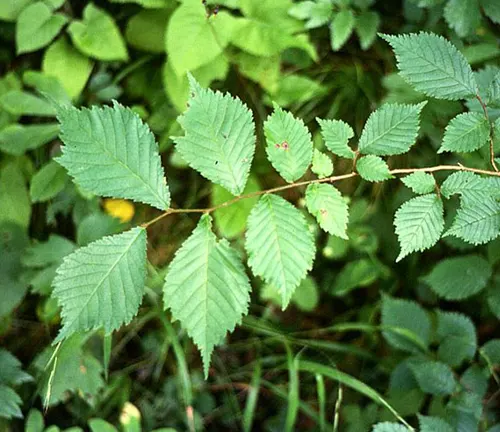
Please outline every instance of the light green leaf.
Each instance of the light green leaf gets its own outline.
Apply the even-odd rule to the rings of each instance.
[[[457,385],[453,372],[449,366],[441,362],[429,360],[416,360],[410,362],[409,365],[420,388],[425,393],[429,393],[435,395],[448,395],[453,393]]]
[[[171,310],[173,318],[178,320],[200,350],[202,355],[205,375],[207,377],[212,352],[215,346],[221,343],[227,332],[231,332],[247,312],[251,287],[240,257],[230,246],[226,240],[218,241],[211,228],[212,221],[210,216],[204,215],[191,235],[177,252],[166,276],[164,288],[164,299],[165,307]]]
[[[26,249],[22,258],[22,262],[24,266],[34,268],[45,267],[52,264],[58,264],[62,263],[63,258],[73,252],[75,248],[74,243],[63,237],[57,235],[51,234],[46,242],[42,242],[36,243]]]
[[[158,9],[170,6],[171,3],[170,0],[108,0],[112,3],[126,4],[129,3],[135,3],[142,6],[142,7],[147,8]]]
[[[127,42],[132,46],[143,51],[155,53],[165,53],[165,35],[167,24],[172,11],[168,8],[157,10],[142,10],[128,21],[125,34]]]
[[[245,245],[248,255],[248,262],[254,274],[262,277],[268,283],[277,287],[282,297],[282,309],[286,308],[296,288],[305,277],[307,273],[312,267],[315,254],[315,246],[313,237],[309,230],[303,214],[287,201],[277,195],[264,195],[253,208],[248,220]]]
[[[438,325],[437,331],[438,341],[440,344],[438,352],[438,359],[453,367],[459,366],[463,361],[474,357],[477,349],[477,338],[474,324],[468,316],[458,313],[437,311]]]
[[[488,101],[488,105],[492,106],[496,108],[500,108],[500,72],[498,72],[493,79],[489,85],[487,91]],[[495,122],[496,131],[500,131],[500,127],[498,127],[500,124],[498,118]]]
[[[96,418],[92,418],[94,419],[90,419],[88,423],[91,431],[94,432],[118,432],[118,429],[117,429],[111,424],[102,419]]]
[[[443,208],[442,202],[436,194],[427,194],[412,199],[404,203],[396,212],[394,222],[401,250],[396,263],[412,252],[428,249],[435,245],[440,238],[444,227]]]
[[[273,166],[286,181],[290,183],[300,178],[304,175],[311,163],[313,152],[313,146],[311,134],[301,119],[297,119],[290,113],[283,110],[275,104],[273,113],[267,118],[264,124],[264,131],[267,143],[266,150],[268,158]]]
[[[429,96],[441,99],[458,100],[473,97],[478,93],[478,87],[470,66],[455,46],[442,37],[431,33],[422,32],[397,36],[386,35],[382,36],[392,47],[395,53],[401,75],[417,90]]]
[[[201,2],[191,2],[187,1],[176,9],[170,19],[166,34],[166,50],[175,73],[179,76],[198,68],[210,62],[223,53],[224,49],[230,42],[235,24],[235,19],[224,10],[207,18],[205,10]]]
[[[22,404],[22,400],[16,392],[11,388],[5,385],[0,384],[0,418],[12,419],[13,418],[23,418],[21,408]]]
[[[0,348],[0,363],[1,367],[0,372],[0,418],[12,419],[13,418],[22,418],[22,410],[21,412],[22,401],[18,394],[10,387],[27,382],[32,381],[32,377],[23,371],[22,371],[20,361],[9,352]]]
[[[331,176],[333,172],[333,164],[330,158],[324,153],[314,148],[313,155],[311,171],[316,174],[319,178],[323,178]]]
[[[318,304],[319,300],[319,290],[317,285],[315,281],[312,277],[306,277],[300,284],[296,289],[292,297],[291,301],[296,305],[299,310],[306,312],[313,312],[316,308]]]
[[[47,101],[30,93],[19,90],[12,90],[0,96],[0,107],[12,115],[21,116],[37,116],[50,117],[55,116],[56,113],[54,107]]]
[[[112,17],[102,10],[90,2],[85,8],[83,12],[83,21],[73,20],[69,27],[68,31],[75,46],[85,55],[104,61],[124,61],[128,60],[128,54],[126,46],[119,29]]]
[[[427,173],[418,171],[402,178],[402,182],[414,192],[418,194],[427,194],[432,192],[435,190],[436,186],[435,180],[432,174]]]
[[[89,78],[93,65],[91,61],[68,43],[65,37],[61,37],[50,46],[45,52],[42,63],[42,69],[45,74],[55,77],[60,81],[71,99],[76,99],[82,92]]]
[[[43,416],[41,412],[36,409],[32,408],[29,413],[26,419],[25,432],[44,432],[45,424]]]
[[[287,74],[279,78],[277,86],[270,95],[274,103],[282,107],[287,107],[293,104],[299,104],[307,102],[315,98],[320,97],[328,92],[327,88],[317,81],[302,75],[294,74]]]
[[[62,105],[70,105],[70,98],[59,80],[55,77],[44,74],[46,73],[29,70],[23,73],[23,81],[26,86],[32,87],[39,93],[50,101],[53,101]]]
[[[31,205],[29,196],[24,177],[22,173],[15,163],[11,163],[4,166],[0,171],[0,201],[2,210],[0,212],[0,224],[4,222],[11,222],[19,225],[26,229],[29,225],[31,217]]]
[[[54,161],[51,161],[45,165],[32,177],[30,187],[30,194],[32,202],[43,202],[55,197],[60,192],[63,190],[67,182],[68,178],[64,169],[59,164]]]
[[[243,51],[236,55],[235,59],[237,63],[239,72],[250,79],[260,84],[268,93],[273,94],[277,91],[280,84],[281,76],[281,67],[280,56],[276,55],[268,57],[261,57],[249,54]]]
[[[16,27],[16,39],[17,53],[20,54],[38,50],[49,44],[57,35],[68,20],[66,16],[58,13],[54,14],[48,6],[40,0],[25,8],[18,17]]]
[[[306,206],[309,211],[317,220],[322,229],[331,234],[346,239],[348,238],[346,232],[348,220],[348,205],[346,200],[342,197],[340,193],[333,185],[323,184],[310,184],[306,191]]]
[[[0,3],[0,20],[3,20],[13,22],[17,19],[20,13],[25,9],[27,5],[31,3],[34,0],[2,0]]]
[[[354,136],[354,132],[348,124],[340,120],[324,120],[317,118],[316,119],[321,128],[321,134],[327,148],[333,153],[338,156],[353,159],[355,155],[354,151],[348,146],[348,140]]]
[[[321,0],[316,2],[310,1],[303,1],[295,4],[288,11],[289,15],[295,18],[303,20],[307,20],[305,26],[307,29],[311,29],[323,26],[330,21],[332,14],[332,5],[330,0]]]
[[[465,195],[468,197],[475,197],[479,199],[486,197],[499,195],[498,185],[493,178],[482,177],[474,173],[465,171],[456,172],[448,176],[441,186],[441,194],[447,198],[449,198],[455,194]]]
[[[123,225],[120,220],[104,213],[96,212],[97,213],[92,213],[84,218],[78,225],[76,238],[79,246],[84,246],[105,236],[116,234],[123,230]]]
[[[377,156],[373,155],[369,155],[359,159],[356,163],[356,167],[357,171],[362,178],[368,181],[373,182],[378,182],[383,181],[389,179],[393,177],[390,172],[389,168],[386,162],[381,158]]]
[[[51,141],[57,137],[59,133],[59,124],[55,123],[45,123],[43,124],[32,124],[28,125],[20,124],[13,124],[8,126],[0,131],[0,149],[4,152],[9,154],[18,156],[24,154],[26,151],[35,149]]]
[[[343,9],[335,15],[330,26],[330,34],[331,46],[333,51],[338,51],[347,41],[353,32],[356,21],[356,19],[351,9]]]
[[[366,51],[373,43],[377,35],[377,32],[380,25],[380,18],[378,13],[371,11],[364,11],[356,18],[355,31],[359,38],[361,48]]]
[[[418,415],[418,417],[420,428],[420,432],[453,432],[452,427],[442,419],[438,417],[432,417],[428,416]]]
[[[431,322],[425,310],[415,302],[401,299],[393,298],[384,294],[382,301],[382,317],[381,319],[383,327],[393,327],[397,330],[403,330],[406,334],[399,334],[399,332],[387,330],[382,333],[386,340],[393,348],[414,353],[418,353],[429,345],[431,336]],[[412,338],[406,337],[407,333],[411,334]]]
[[[369,259],[366,258],[348,262],[342,269],[335,279],[333,286],[330,291],[331,294],[338,297],[342,297],[346,295],[357,288],[364,287],[371,285],[379,278],[380,272],[379,266]]]
[[[244,232],[249,214],[252,208],[258,202],[258,196],[240,200],[228,206],[219,209],[214,212],[215,225],[222,236],[226,238],[233,238],[238,236]],[[212,192],[212,205],[216,206],[235,198],[234,196],[221,186],[217,185],[213,185]],[[256,177],[249,176],[248,181],[243,193],[247,194],[259,191],[260,187]]]
[[[426,102],[415,105],[386,104],[371,114],[366,123],[359,141],[359,149],[361,153],[379,155],[394,155],[406,153],[415,142],[419,129],[419,119],[420,113]]]
[[[500,24],[500,4],[495,0],[480,0],[480,2],[486,16],[494,22],[498,24]]]
[[[462,300],[478,293],[484,289],[492,274],[492,269],[489,263],[483,257],[476,255],[465,255],[467,256],[455,257],[442,260],[434,266],[432,270],[429,274],[421,279],[427,283],[438,296],[448,300]]]
[[[489,122],[482,113],[472,112],[460,114],[452,119],[446,128],[442,145],[438,151],[439,154],[446,151],[461,152],[470,152],[478,149],[485,145],[489,139],[490,127]]]
[[[202,88],[190,74],[191,96],[188,109],[178,120],[185,132],[184,137],[175,137],[174,142],[183,159],[194,169],[211,181],[222,186],[234,195],[240,195],[244,190],[249,173],[255,149],[255,128],[251,111],[238,99],[233,98],[229,95]]]
[[[149,204],[163,210],[168,209],[170,202],[170,195],[163,171],[157,145],[149,128],[135,113],[115,102],[113,107],[108,107],[87,109],[63,108],[59,111],[58,117],[61,124],[61,137],[65,145],[61,148],[63,155],[56,159],[65,168],[74,179],[75,183],[87,191],[103,196],[129,199]]]
[[[444,9],[444,17],[450,28],[454,29],[461,38],[474,34],[481,23],[481,13],[479,5],[479,0],[449,0]]]
[[[376,424],[372,430],[372,432],[410,432],[410,429],[409,429],[402,425],[397,423],[385,422],[380,423]]]
[[[62,308],[61,314],[63,326],[55,342],[61,341],[75,332],[101,328],[108,334],[126,324],[135,316],[142,299],[144,291],[146,260],[146,229],[137,227],[118,235],[105,237],[77,250],[70,255],[65,257],[63,263],[58,269],[54,284],[53,294]]]

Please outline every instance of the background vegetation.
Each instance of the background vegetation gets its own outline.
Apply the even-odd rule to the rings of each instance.
[[[59,129],[52,101],[83,106],[109,104],[114,99],[131,108],[150,126],[159,144],[173,203],[178,208],[207,208],[233,198],[228,191],[209,182],[187,166],[169,137],[183,134],[176,117],[185,110],[189,95],[188,70],[201,85],[233,94],[250,106],[257,126],[257,151],[245,193],[267,189],[285,184],[266,159],[262,125],[275,102],[306,122],[318,150],[324,147],[315,118],[345,120],[359,136],[369,115],[384,102],[415,104],[428,100],[422,111],[419,139],[410,153],[388,158],[390,169],[460,163],[478,169],[491,169],[489,146],[470,153],[437,155],[447,123],[465,110],[483,113],[479,100],[449,101],[424,97],[396,74],[394,53],[377,32],[389,34],[430,31],[447,37],[471,63],[482,96],[498,77],[500,52],[500,3],[496,0],[318,0],[314,1],[268,0],[175,1],[171,0],[3,0],[0,7],[0,428],[35,432],[79,427],[97,432],[114,430],[110,424],[126,432],[170,427],[178,431],[294,430],[363,432],[404,431],[410,425],[423,431],[499,431],[500,299],[500,239],[478,247],[449,236],[424,253],[414,254],[395,264],[399,248],[393,225],[395,209],[415,194],[400,182],[369,183],[354,177],[335,184],[350,201],[348,240],[325,234],[304,208],[303,189],[289,189],[281,194],[302,209],[319,249],[312,272],[299,286],[285,312],[275,288],[254,277],[250,314],[214,353],[208,379],[204,380],[200,355],[191,340],[163,309],[161,294],[168,263],[198,222],[199,214],[173,214],[148,228],[148,265],[146,293],[137,318],[109,338],[98,332],[73,336],[59,349],[56,367],[46,367],[55,351],[52,343],[60,327],[60,309],[51,292],[56,269],[67,254],[105,235],[117,233],[158,216],[154,209],[122,200],[100,199],[72,184],[66,170],[52,159],[60,153]],[[256,200],[248,199],[214,213],[215,230],[243,252],[246,219]],[[352,160],[334,157],[334,173],[351,171]],[[456,199],[445,216],[450,226],[460,202]],[[487,110],[492,122],[500,116],[500,105]],[[494,228],[500,232],[500,211]],[[436,172],[438,182],[446,177]]]

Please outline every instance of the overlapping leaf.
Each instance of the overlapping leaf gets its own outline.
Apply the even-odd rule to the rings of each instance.
[[[170,203],[170,196],[154,137],[149,128],[135,113],[115,102],[112,108],[108,107],[87,109],[61,108],[58,115],[61,126],[61,137],[65,145],[61,148],[63,155],[56,160],[66,168],[77,184],[87,191],[103,196],[129,199],[149,204],[162,210],[167,209]]]
[[[257,203],[249,216],[245,247],[248,253],[248,262],[254,274],[262,277],[268,283],[277,287],[281,295],[282,301],[282,309],[286,308],[296,288],[311,268],[315,254],[315,246],[312,235],[309,230],[304,216],[291,204],[279,196],[273,195],[265,195]]]
[[[220,343],[228,331],[232,331],[247,311],[250,298],[249,294],[251,287],[240,258],[226,240],[218,241],[211,228],[212,221],[210,216],[204,215],[191,235],[177,252],[170,266],[165,280],[164,291],[165,308],[170,309],[174,318],[179,320],[202,353],[205,375],[207,376],[212,352],[215,346]]]
[[[208,179],[222,186],[234,195],[240,195],[244,190],[249,173],[255,149],[255,128],[251,111],[238,99],[233,98],[229,95],[202,88],[190,74],[189,76],[191,95],[188,109],[178,120],[185,132],[185,136],[173,138],[178,150],[186,162]]]
[[[61,314],[63,326],[55,342],[66,338],[75,332],[101,328],[108,334],[130,321],[136,314],[144,293],[144,288],[146,261],[146,229],[138,227],[120,234],[103,238],[79,249],[64,259],[63,263],[58,269],[54,284],[53,294],[62,308]]]

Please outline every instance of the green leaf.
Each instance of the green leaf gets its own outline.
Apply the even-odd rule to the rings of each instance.
[[[55,263],[60,264],[64,257],[68,255],[74,251],[75,247],[74,243],[63,237],[57,235],[51,234],[46,242],[42,242],[36,243],[26,249],[22,258],[22,262],[24,266],[35,268],[40,267],[45,267]]]
[[[450,28],[454,29],[459,37],[463,38],[470,35],[473,35],[481,24],[481,13],[479,5],[479,0],[449,0],[444,9],[444,17]]]
[[[19,15],[27,5],[34,0],[3,0],[0,4],[0,20],[3,20],[13,22],[17,19]]]
[[[324,120],[317,118],[316,119],[321,128],[321,134],[327,148],[333,153],[338,156],[353,159],[355,155],[354,151],[348,146],[348,140],[354,136],[352,128],[346,123],[340,120]]]
[[[31,205],[29,196],[24,177],[22,173],[15,163],[10,163],[0,169],[0,202],[3,208],[0,212],[0,224],[4,222],[11,222],[19,225],[26,229],[29,225],[31,217]]]
[[[344,9],[335,15],[330,26],[330,32],[331,46],[334,51],[338,51],[347,41],[350,37],[354,29],[356,19],[351,9]]]
[[[277,195],[264,195],[253,208],[248,220],[245,245],[248,255],[248,263],[254,274],[262,277],[268,283],[277,287],[282,297],[282,309],[286,308],[296,288],[305,277],[307,273],[312,267],[315,254],[315,246],[313,237],[309,230],[303,214],[287,201]]]
[[[475,355],[477,348],[477,338],[474,324],[470,318],[465,315],[458,313],[437,311],[438,324],[437,333],[439,344],[438,359],[453,367],[457,367],[465,360],[472,359]]]
[[[129,3],[135,3],[145,8],[159,9],[170,6],[170,0],[108,0],[112,3],[126,4]]]
[[[87,191],[103,196],[130,199],[148,204],[163,210],[168,209],[170,202],[170,196],[154,137],[149,128],[135,113],[115,102],[112,108],[107,106],[102,108],[93,107],[92,109],[61,108],[58,115],[61,126],[61,138],[65,144],[62,148],[62,156],[56,159],[65,168],[74,179],[75,183]]]
[[[357,260],[348,262],[336,277],[333,286],[330,291],[331,294],[338,297],[343,297],[355,289],[372,285],[379,277],[380,273],[380,269],[379,266],[369,259],[364,258]]]
[[[31,376],[22,371],[20,361],[6,350],[0,349],[0,418],[12,419],[13,418],[23,418],[21,408],[22,404],[22,400],[12,387],[32,380]]]
[[[492,106],[496,108],[500,108],[500,72],[495,75],[495,76],[491,82],[487,90],[488,105]],[[500,125],[498,118],[495,123],[496,131],[499,131],[500,129],[497,125]]]
[[[188,110],[177,119],[185,132],[185,136],[174,138],[175,144],[183,159],[194,169],[213,182],[222,186],[234,195],[240,195],[245,188],[255,150],[255,128],[251,111],[238,99],[233,98],[229,95],[202,88],[190,74],[191,97]]]
[[[453,236],[475,245],[487,243],[500,235],[500,202],[491,197],[479,193],[474,195],[465,192],[461,199],[461,206],[458,210],[455,218],[451,227],[445,232],[444,236]]]
[[[401,75],[417,90],[429,96],[440,99],[457,100],[473,97],[478,93],[478,87],[470,66],[455,46],[442,37],[431,33],[422,32],[397,36],[384,35],[382,36],[392,47],[396,55],[397,65]]]
[[[20,124],[12,124],[0,130],[0,149],[6,153],[17,156],[24,154],[26,151],[35,149],[51,141],[57,137],[59,133],[59,124],[55,123],[45,123],[43,124],[32,124],[28,125]]]
[[[118,430],[111,424],[102,419],[96,418],[92,418],[94,419],[90,419],[88,423],[91,431],[94,432],[118,432]]]
[[[294,117],[290,112],[286,112],[274,103],[274,111],[266,120],[264,124],[264,131],[267,143],[266,150],[268,158],[272,165],[287,182],[292,183],[304,175],[311,163],[313,154],[313,146],[311,134],[302,120]]]
[[[48,100],[62,105],[70,105],[70,98],[59,80],[55,77],[47,75],[42,72],[27,70],[23,75],[23,81],[25,85],[32,87],[39,93]]]
[[[244,232],[249,214],[252,208],[258,202],[258,196],[240,200],[228,206],[220,208],[214,212],[215,225],[222,236],[226,238],[233,238],[239,236]],[[234,196],[221,186],[217,185],[213,185],[212,192],[212,205],[216,206],[235,198]],[[247,184],[243,192],[245,194],[256,192],[260,190],[259,184],[254,176],[249,176]]]
[[[288,107],[294,104],[302,104],[325,95],[328,91],[326,87],[317,81],[302,75],[294,74],[287,74],[279,78],[276,88],[270,91],[270,96],[273,100],[273,102],[282,107]]]
[[[45,424],[43,416],[41,412],[36,409],[32,408],[30,410],[26,420],[25,432],[44,432]]]
[[[101,328],[109,333],[128,323],[135,315],[142,300],[144,289],[146,258],[146,229],[137,227],[118,235],[103,238],[79,249],[65,258],[58,270],[54,283],[53,295],[62,308],[61,314],[63,327],[55,341],[61,341],[75,332]]]
[[[465,171],[461,171],[450,174],[442,184],[440,189],[442,195],[448,198],[455,194],[459,194],[466,197],[480,199],[491,196],[495,196],[499,194],[498,185],[493,178],[482,177],[474,173]]]
[[[489,263],[483,257],[476,255],[466,255],[468,256],[455,257],[442,260],[437,264],[433,268],[429,274],[422,278],[432,289],[437,295],[448,300],[462,300],[478,293],[484,289],[492,274],[492,269]]]
[[[167,8],[158,10],[142,10],[128,21],[125,34],[127,42],[132,46],[143,51],[155,53],[165,53],[165,35],[167,24],[171,14],[171,10]]]
[[[169,267],[164,286],[164,297],[165,307],[171,310],[173,318],[178,320],[200,350],[202,355],[205,375],[207,377],[212,352],[215,346],[221,343],[227,332],[233,331],[235,326],[247,312],[251,287],[240,257],[230,246],[226,240],[218,241],[211,228],[212,221],[210,216],[204,215],[191,235],[177,252]]]
[[[453,372],[449,366],[439,361],[425,360],[417,360],[409,363],[410,367],[421,390],[425,393],[429,393],[435,395],[448,395],[453,393],[457,385]]]
[[[348,238],[346,232],[348,220],[348,206],[347,201],[343,198],[338,190],[332,185],[315,183],[317,184],[310,184],[307,188],[305,197],[307,209],[317,220],[322,229],[330,234],[346,239]]]
[[[368,181],[373,182],[378,182],[383,181],[389,179],[393,177],[390,172],[389,168],[386,162],[381,158],[377,156],[372,155],[368,155],[359,159],[356,163],[356,167],[357,171],[362,178]]]
[[[12,419],[13,418],[23,418],[21,408],[22,404],[22,400],[16,392],[11,388],[5,385],[0,384],[0,418]]]
[[[371,114],[366,123],[359,141],[359,149],[361,153],[379,155],[394,155],[406,153],[415,142],[419,129],[419,119],[420,113],[426,102],[415,105],[386,104]]]
[[[372,432],[408,432],[411,430],[400,424],[388,422],[383,422],[375,425],[374,425]]]
[[[191,2],[187,1],[176,9],[170,19],[166,34],[166,50],[175,73],[180,76],[210,62],[223,53],[224,49],[230,42],[236,20],[225,11],[220,11],[217,15],[213,15],[207,18],[205,10],[201,2]]]
[[[50,117],[55,116],[56,112],[53,106],[44,99],[23,91],[17,90],[12,90],[0,96],[0,107],[12,115],[21,116],[37,116]]]
[[[306,277],[300,284],[296,289],[293,295],[291,300],[297,307],[299,309],[304,312],[313,312],[316,308],[318,304],[319,300],[319,289],[315,281],[312,277]]]
[[[67,41],[65,37],[61,37],[51,45],[45,52],[42,63],[42,71],[49,76],[53,76],[59,80],[72,100],[76,99],[82,92],[88,80],[92,70],[93,64],[87,57],[83,55],[71,45]]]
[[[55,197],[60,192],[64,189],[68,178],[64,169],[59,164],[54,161],[51,161],[43,166],[32,178],[30,186],[30,194],[32,202],[43,202]]]
[[[328,177],[333,174],[333,164],[330,158],[324,153],[314,148],[313,154],[311,171],[317,175],[320,179]]]
[[[481,5],[485,14],[489,19],[498,24],[500,24],[500,4],[495,0],[480,0]]]
[[[78,225],[76,237],[78,245],[84,246],[105,236],[116,234],[123,230],[123,225],[120,220],[107,214],[96,212],[98,213],[92,213],[84,218]]]
[[[412,252],[428,249],[435,245],[440,238],[444,228],[443,207],[442,202],[438,196],[434,194],[427,194],[412,199],[404,203],[396,212],[394,222],[401,250],[396,263]]]
[[[401,335],[399,331],[395,331],[387,330],[382,333],[386,340],[393,348],[414,353],[418,353],[429,345],[431,336],[431,322],[425,310],[415,302],[401,299],[393,298],[385,294],[382,299],[382,316],[381,321],[384,328],[392,327],[396,330],[405,330]],[[411,338],[407,337],[408,334],[412,336]]]
[[[124,61],[128,60],[128,54],[126,46],[119,29],[112,17],[102,10],[90,2],[85,8],[83,12],[83,21],[73,20],[69,27],[68,31],[75,46],[85,55],[104,61]]]
[[[427,194],[432,192],[435,190],[436,186],[435,180],[432,174],[417,171],[401,179],[404,184],[408,187],[414,192],[418,194]]]
[[[489,138],[490,130],[490,126],[488,121],[482,113],[472,112],[460,114],[452,119],[446,128],[442,145],[438,151],[439,154],[446,151],[461,152],[470,152],[478,149],[485,145]]]
[[[366,51],[373,43],[377,35],[377,32],[380,25],[380,18],[377,12],[370,11],[364,11],[356,18],[355,31],[359,38],[361,48]]]
[[[18,17],[16,27],[16,39],[17,53],[21,54],[37,50],[49,44],[57,35],[68,20],[66,16],[58,13],[54,14],[48,6],[40,0],[25,8]]]

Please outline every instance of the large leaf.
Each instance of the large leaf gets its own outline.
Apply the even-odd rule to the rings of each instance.
[[[315,245],[303,214],[287,201],[276,195],[264,195],[252,210],[248,220],[248,226],[246,236],[246,249],[249,255],[248,262],[254,274],[263,277],[266,282],[277,287],[282,297],[282,309],[286,308],[296,288],[311,268],[315,254]]]
[[[283,110],[275,104],[274,111],[267,119],[264,124],[264,130],[267,144],[266,149],[269,160],[273,166],[287,182],[293,182],[303,176],[311,163],[313,154],[313,146],[311,134],[301,119],[297,119],[290,113]]]
[[[386,35],[382,36],[394,49],[400,73],[415,89],[429,96],[442,99],[457,100],[475,96],[479,90],[470,66],[464,57],[453,44],[442,37],[431,33],[422,32],[417,34],[407,34],[399,36]]]
[[[188,109],[178,120],[185,132],[185,136],[174,138],[176,147],[186,162],[208,179],[222,186],[234,195],[240,195],[244,190],[249,173],[255,149],[255,128],[251,111],[238,99],[207,89],[203,89],[190,74],[191,96]]]
[[[163,210],[169,208],[170,196],[163,171],[157,145],[149,128],[135,113],[115,102],[112,108],[108,107],[87,109],[61,108],[58,115],[62,131],[61,138],[65,144],[62,148],[62,156],[56,160],[66,168],[77,184],[88,191],[102,196],[129,199],[149,204]]]
[[[446,128],[442,145],[438,151],[439,154],[446,151],[459,152],[471,152],[480,148],[486,144],[488,140],[490,132],[490,126],[488,121],[482,113],[472,112],[460,114],[451,120]]]
[[[146,260],[146,229],[138,227],[118,235],[103,238],[79,249],[64,259],[63,263],[58,269],[54,284],[53,294],[62,308],[61,314],[63,326],[56,340],[59,341],[78,331],[102,328],[109,333],[128,323],[136,314],[144,292]]]
[[[420,113],[426,102],[415,105],[386,104],[371,114],[366,123],[359,141],[359,149],[361,153],[379,155],[393,155],[406,153],[414,143],[418,133],[419,127],[419,119]]]
[[[400,253],[396,261],[399,261],[409,254],[416,251],[422,251],[435,245],[441,236],[444,227],[443,206],[441,199],[436,194],[427,194],[412,199],[404,203],[396,212],[394,222],[401,249]]]
[[[211,228],[212,221],[210,216],[204,215],[191,235],[177,252],[169,267],[164,286],[164,299],[165,307],[171,310],[173,318],[179,320],[201,351],[205,373],[207,377],[212,352],[215,346],[220,343],[228,331],[232,331],[247,312],[251,287],[239,255],[232,249],[226,240],[218,241]]]

